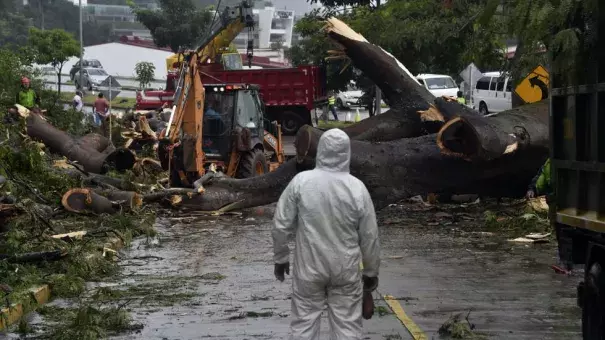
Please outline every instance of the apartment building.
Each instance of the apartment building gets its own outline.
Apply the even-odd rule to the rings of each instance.
[[[292,40],[294,24],[294,10],[277,9],[274,7],[266,7],[264,8],[257,8],[253,9],[254,16],[257,26],[253,33],[254,49],[270,49],[281,44],[284,47],[290,47],[292,44]],[[238,49],[246,49],[248,38],[248,32],[244,31],[237,36],[234,42]]]

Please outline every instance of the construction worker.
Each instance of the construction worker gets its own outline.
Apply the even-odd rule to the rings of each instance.
[[[321,314],[326,306],[331,330],[331,340],[362,340],[362,293],[370,294],[377,287],[380,262],[379,254],[380,249],[375,211],[371,198],[364,184],[349,173],[350,155],[350,140],[346,133],[339,129],[330,129],[321,136],[318,144],[315,169],[299,173],[294,177],[280,197],[276,208],[272,233],[274,248],[274,272],[276,279],[283,282],[290,268],[288,241],[291,234],[295,234],[296,242],[292,280],[292,297],[291,302],[292,314],[291,331],[293,340],[319,339]],[[363,264],[363,274],[360,269],[361,260]]]
[[[462,91],[458,91],[457,94],[457,102],[463,105],[466,105],[466,100],[464,96]]]
[[[31,110],[32,109],[37,106],[40,106],[40,98],[36,92],[30,87],[30,80],[26,77],[22,77],[21,82],[21,90],[17,94],[16,99],[16,103],[21,105]]]
[[[338,117],[335,107],[336,103],[336,98],[334,92],[332,91],[328,99],[329,109],[332,113],[334,118],[334,120],[338,121],[339,120]]]
[[[525,197],[529,198],[533,198],[539,195],[547,195],[547,201],[551,200],[550,199],[549,194],[553,193],[552,192],[552,187],[550,181],[550,158],[546,160],[546,161],[536,176],[532,179]]]

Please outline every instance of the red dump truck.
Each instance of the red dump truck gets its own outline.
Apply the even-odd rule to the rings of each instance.
[[[324,104],[327,100],[325,85],[326,81],[324,67],[307,65],[294,68],[272,68],[241,70],[219,70],[215,69],[210,72],[202,72],[202,82],[207,84],[218,83],[239,83],[254,84],[260,86],[260,94],[265,106],[265,114],[268,119],[277,121],[281,124],[284,134],[295,134],[302,125],[311,123],[311,115],[314,109]],[[174,94],[175,84],[178,80],[178,73],[169,71],[165,90],[155,90],[137,91],[136,110],[151,110],[160,108],[165,103],[172,105]]]

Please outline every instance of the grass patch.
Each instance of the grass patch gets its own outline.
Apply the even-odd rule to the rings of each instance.
[[[246,313],[246,317],[256,318],[263,317],[271,317],[275,314],[271,311],[260,312],[252,311],[247,311]]]
[[[497,213],[489,210],[484,212],[485,225],[488,230],[495,231],[507,235],[517,235],[521,233],[550,232],[551,228],[546,213],[541,213],[533,211],[525,211],[499,212]]]
[[[112,108],[119,109],[129,109],[133,108],[136,104],[136,98],[132,98],[116,97],[112,102]],[[61,95],[60,101],[64,103],[71,103],[75,94],[74,92],[62,92]],[[83,99],[84,105],[93,105],[95,101],[98,97],[98,94],[86,94]]]
[[[488,338],[485,335],[479,334],[474,331],[474,325],[470,324],[467,320],[462,320],[461,314],[455,314],[450,317],[439,329],[439,334],[443,336],[448,336],[454,339],[473,340],[484,340]]]
[[[226,278],[227,277],[217,272],[210,272],[212,273],[207,273],[200,276],[201,279],[206,280],[213,280],[220,281]]]
[[[205,293],[197,293],[197,289],[199,281],[199,276],[184,277],[182,276],[171,276],[163,278],[142,276],[134,278],[137,283],[114,287],[99,287],[92,293],[91,298],[95,301],[106,303],[111,303],[125,301],[135,302],[141,305],[160,307],[172,306],[176,304],[180,304],[196,297],[205,295]]]
[[[320,120],[318,123],[317,127],[321,129],[343,128],[354,124],[354,122],[336,121],[331,120],[327,121]]]
[[[384,306],[376,306],[375,309],[375,313],[378,314],[379,317],[381,317],[392,314],[391,310],[388,308]]]
[[[39,309],[39,313],[54,324],[49,328],[52,328],[45,337],[51,340],[70,340],[74,339],[85,340],[90,340],[99,339],[125,332],[140,330],[143,326],[138,324],[134,324],[128,312],[122,307],[95,307],[89,305],[71,308],[67,308],[52,306],[45,306]]]

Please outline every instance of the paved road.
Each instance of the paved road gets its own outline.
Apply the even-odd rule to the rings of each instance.
[[[442,210],[438,207],[425,208],[415,203],[385,209],[379,213],[383,248],[379,293],[395,297],[404,311],[419,328],[426,339],[438,339],[438,329],[452,314],[461,313],[465,316],[471,311],[469,319],[479,331],[490,339],[528,339],[571,340],[580,339],[580,315],[575,303],[575,286],[580,277],[555,274],[549,267],[555,262],[555,244],[532,246],[511,244],[500,236],[477,231],[471,223],[482,220],[483,206],[471,212],[458,208]],[[140,333],[121,336],[115,339],[287,339],[290,303],[290,278],[284,283],[277,283],[272,275],[271,207],[255,208],[239,216],[207,217],[202,218],[191,215],[180,219],[161,219],[159,229],[161,233],[157,242],[141,240],[122,256],[124,271],[122,285],[133,287],[155,283],[162,287],[162,293],[191,293],[189,300],[168,306],[131,304],[136,320],[146,325]],[[363,322],[367,339],[414,339],[394,313]],[[433,223],[437,212],[444,212],[450,216]],[[378,301],[383,310],[387,310],[383,301]],[[151,260],[142,260],[148,256],[156,256]]]

